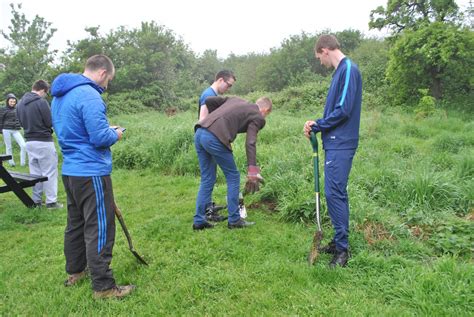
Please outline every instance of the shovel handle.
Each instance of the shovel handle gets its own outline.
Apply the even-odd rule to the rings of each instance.
[[[313,153],[318,153],[318,142],[316,136],[316,135],[312,130],[310,133],[310,141],[313,148]]]
[[[117,205],[113,201],[113,206],[115,214],[123,230],[127,240],[130,249],[133,250],[133,246],[130,235],[126,226],[121,212]]]
[[[311,131],[310,136],[310,140],[313,150],[313,159],[314,179],[314,185],[315,193],[319,194],[320,190],[319,185],[319,167],[318,146],[318,142],[315,133]]]

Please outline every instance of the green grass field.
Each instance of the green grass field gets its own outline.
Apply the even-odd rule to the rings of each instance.
[[[327,267],[330,257],[323,254],[313,268],[307,265],[306,258],[315,228],[313,223],[314,199],[312,183],[311,146],[302,136],[303,123],[314,116],[274,112],[259,137],[258,158],[266,183],[259,194],[246,197],[250,220],[257,222],[256,226],[243,230],[228,230],[224,223],[212,230],[193,232],[191,228],[195,199],[199,183],[196,158],[192,143],[194,112],[170,117],[156,113],[113,117],[111,122],[127,127],[126,138],[113,147],[115,168],[112,176],[117,203],[121,208],[137,249],[150,264],[149,268],[139,265],[130,252],[118,223],[112,266],[118,283],[132,283],[137,285],[136,293],[121,301],[95,301],[88,280],[70,288],[64,288],[63,233],[66,221],[66,210],[27,210],[12,193],[0,194],[0,316],[33,315],[233,315],[237,316],[338,315],[437,315],[474,315],[473,207],[474,187],[474,121],[441,115],[416,121],[413,115],[396,111],[383,113],[375,111],[365,111],[361,127],[361,144],[355,159],[349,187],[351,202],[351,236],[352,258],[347,268],[331,270]],[[242,136],[234,146],[238,166],[243,170],[246,163]],[[218,202],[225,202],[225,183],[221,174],[213,198]],[[323,197],[323,221],[326,243],[331,238],[332,232]],[[60,200],[66,200],[60,183]]]

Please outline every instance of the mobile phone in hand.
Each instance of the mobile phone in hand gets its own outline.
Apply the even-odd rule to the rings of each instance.
[[[126,131],[126,128],[120,127],[115,127],[115,130],[118,130],[122,132],[122,133]]]

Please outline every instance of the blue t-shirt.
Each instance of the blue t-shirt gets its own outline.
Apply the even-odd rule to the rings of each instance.
[[[201,106],[205,104],[205,102],[208,97],[212,97],[217,96],[217,94],[210,85],[208,88],[204,90],[199,99],[198,112],[198,117],[199,119],[200,110]]]

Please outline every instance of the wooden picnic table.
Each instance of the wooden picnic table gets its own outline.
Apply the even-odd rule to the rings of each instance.
[[[30,208],[36,207],[35,203],[31,198],[24,190],[24,188],[31,187],[35,185],[36,183],[41,182],[48,180],[48,177],[44,176],[28,174],[29,173],[24,173],[9,171],[4,167],[3,163],[11,159],[11,155],[0,154],[0,178],[6,184],[0,187],[0,193],[3,193],[13,191],[18,198],[22,201],[24,205]]]

